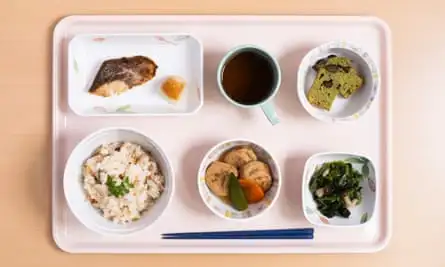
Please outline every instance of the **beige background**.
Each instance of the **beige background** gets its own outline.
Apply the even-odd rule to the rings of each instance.
[[[256,266],[362,266],[444,266],[445,216],[444,206],[445,184],[445,158],[441,154],[444,143],[445,105],[444,68],[445,52],[445,2],[429,0],[418,1],[388,0],[332,0],[328,1],[278,0],[227,0],[223,1],[177,0],[78,0],[74,1],[60,0],[0,0],[0,84],[1,92],[0,119],[1,123],[0,138],[0,257],[1,266],[163,266],[225,266],[229,265]],[[225,256],[203,255],[69,255],[58,250],[53,243],[50,233],[50,128],[50,104],[51,47],[52,29],[57,20],[66,15],[87,13],[128,14],[150,14],[177,13],[198,14],[370,14],[379,16],[388,22],[393,31],[394,77],[393,115],[394,127],[394,235],[388,248],[381,253],[368,255],[249,255]]]

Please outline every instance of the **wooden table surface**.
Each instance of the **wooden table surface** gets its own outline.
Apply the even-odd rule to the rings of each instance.
[[[445,2],[438,0],[409,1],[395,0],[336,0],[326,1],[280,0],[271,1],[251,0],[202,1],[198,0],[165,0],[159,1],[137,0],[79,0],[73,1],[51,0],[2,0],[0,4],[0,85],[2,92],[0,110],[1,130],[0,185],[0,266],[165,266],[226,266],[230,265],[255,266],[364,266],[445,266],[444,248],[445,234],[445,214],[442,207],[445,193],[445,167],[443,155],[445,122],[445,89],[441,80],[445,70],[441,60],[445,59],[445,17],[443,13]],[[365,255],[235,255],[231,256],[211,255],[71,255],[60,251],[55,245],[51,236],[50,171],[51,93],[51,42],[53,26],[61,17],[71,14],[355,14],[367,14],[379,16],[389,24],[393,34],[394,85],[393,96],[394,232],[390,245],[381,253]]]

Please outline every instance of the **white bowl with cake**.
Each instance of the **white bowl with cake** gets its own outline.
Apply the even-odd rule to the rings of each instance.
[[[313,117],[322,121],[331,122],[343,122],[356,120],[364,115],[370,108],[372,104],[377,98],[380,85],[380,77],[379,70],[369,54],[361,48],[349,43],[336,41],[323,44],[311,50],[302,60],[298,72],[297,93],[300,101],[306,111]]]

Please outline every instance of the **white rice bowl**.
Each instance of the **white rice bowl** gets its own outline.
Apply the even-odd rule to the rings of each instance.
[[[163,192],[165,180],[163,175],[160,171],[157,163],[150,154],[143,150],[141,146],[128,142],[111,142],[113,143],[104,144],[99,147],[92,156],[88,158],[83,166],[83,171],[82,176],[87,198],[93,206],[99,210],[104,217],[118,223],[127,223],[138,220],[141,218],[143,212],[147,211],[149,207],[154,205]]]
[[[108,128],[96,132],[88,136],[79,143],[70,155],[66,165],[64,177],[64,190],[69,207],[77,218],[89,229],[104,234],[127,234],[141,230],[152,224],[161,215],[168,205],[173,192],[173,170],[167,157],[156,143],[141,133],[132,129]]]

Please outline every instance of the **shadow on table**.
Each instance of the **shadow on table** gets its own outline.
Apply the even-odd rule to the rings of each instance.
[[[304,217],[302,203],[302,180],[305,162],[310,157],[311,153],[297,153],[291,155],[287,157],[284,163],[284,168],[282,172],[283,182],[281,190],[282,197],[284,201],[280,208],[281,208],[284,215],[289,218],[295,218],[296,221],[305,221]]]
[[[301,62],[304,56],[315,46],[309,45],[301,45],[289,50],[285,53],[278,59],[282,73],[282,81],[280,89],[276,97],[275,103],[280,112],[284,112],[287,116],[297,118],[303,117],[308,118],[310,117],[304,109],[300,102],[298,98],[297,91],[297,79],[298,71]]]
[[[220,141],[215,140],[207,140],[203,141],[200,141],[188,148],[183,156],[182,156],[179,169],[177,172],[176,182],[177,180],[176,192],[179,198],[186,203],[186,206],[199,213],[206,213],[207,216],[211,212],[205,205],[200,195],[197,183],[199,166],[205,155],[213,146]]]

